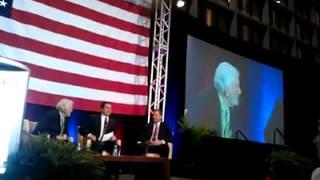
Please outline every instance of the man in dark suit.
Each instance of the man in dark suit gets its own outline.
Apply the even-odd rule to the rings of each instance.
[[[169,142],[172,142],[172,133],[168,126],[163,122],[161,121],[162,119],[162,112],[157,109],[153,111],[152,116],[152,122],[147,125],[144,132],[143,137],[143,139],[146,145],[147,149],[146,151],[149,153],[156,153],[160,155],[162,157],[168,157],[169,150],[168,145]]]
[[[100,106],[101,111],[99,114],[93,115],[92,115],[87,123],[82,127],[80,127],[80,134],[89,139],[93,142],[92,147],[92,149],[97,151],[100,152],[104,150],[111,154],[113,150],[113,148],[116,142],[116,138],[115,134],[116,128],[116,122],[114,119],[110,118],[110,116],[112,112],[112,104],[109,102],[102,102]],[[112,137],[107,141],[103,142],[104,135],[111,133],[113,133]]]
[[[50,135],[51,138],[55,138],[59,140],[66,141],[68,140],[67,129],[68,131],[68,118],[70,117],[73,110],[73,101],[72,101],[68,99],[61,99],[57,104],[55,109],[50,111],[46,113],[42,119],[41,119],[33,133],[36,134],[46,134]]]

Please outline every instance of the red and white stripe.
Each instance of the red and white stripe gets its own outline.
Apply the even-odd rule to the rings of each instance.
[[[75,100],[75,109],[94,111],[98,110],[100,101],[110,101],[114,103],[114,112],[119,114],[144,115],[147,107],[148,54],[150,22],[150,9],[122,0],[37,0],[14,0],[10,18],[0,17],[0,55],[26,64],[31,70],[31,77],[29,85],[28,102],[38,104],[54,106],[61,97],[67,97]]]

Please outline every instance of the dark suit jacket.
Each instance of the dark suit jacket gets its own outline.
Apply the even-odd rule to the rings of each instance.
[[[99,138],[100,134],[101,126],[101,114],[95,114],[97,115],[92,115],[87,122],[84,123],[83,127],[80,127],[80,131],[79,129],[81,135],[86,137],[89,133],[90,133],[96,136],[96,138]],[[104,133],[108,133],[114,131],[115,133],[116,129],[116,121],[113,119],[109,117],[109,121],[107,129],[108,130]]]
[[[163,140],[167,143],[168,142],[172,142],[172,133],[168,126],[163,122],[162,123],[161,121],[160,126],[158,137],[159,140]],[[147,124],[144,131],[143,136],[143,141],[147,141],[151,138],[153,130],[153,122],[152,122],[148,124]]]
[[[36,128],[33,133],[36,134],[44,134],[46,133],[50,135],[50,137],[55,137],[60,134],[60,115],[58,110],[56,109],[52,110],[51,110],[45,114],[41,120],[39,122]],[[66,118],[64,126],[64,134],[67,134],[68,126],[68,118]]]

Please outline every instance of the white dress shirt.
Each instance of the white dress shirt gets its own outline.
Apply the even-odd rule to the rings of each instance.
[[[99,140],[103,138],[102,137],[104,134],[103,130],[104,130],[105,121],[106,119],[108,123],[109,119],[109,116],[106,116],[101,114],[101,126],[99,138],[98,137]]]

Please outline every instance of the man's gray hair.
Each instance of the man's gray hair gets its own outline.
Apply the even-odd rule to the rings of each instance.
[[[214,74],[214,86],[220,94],[221,93],[225,93],[230,87],[231,89],[232,84],[235,79],[239,78],[239,72],[234,66],[229,63],[225,61],[223,62],[221,62],[217,67]]]
[[[67,108],[71,108],[72,104],[73,106],[73,101],[69,99],[64,99],[66,98],[62,99],[57,103],[56,108],[58,110],[61,112],[65,111]]]

